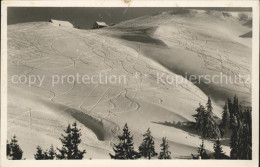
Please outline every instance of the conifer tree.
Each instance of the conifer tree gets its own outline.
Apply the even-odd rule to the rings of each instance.
[[[226,103],[223,108],[222,116],[222,120],[221,125],[226,129],[229,125],[229,115],[227,103]]]
[[[35,155],[34,156],[36,160],[53,160],[55,157],[55,151],[53,147],[53,145],[51,145],[50,149],[45,151],[43,151],[43,149],[39,146],[37,146],[37,151]]]
[[[252,123],[251,116],[251,112],[247,107],[243,113],[243,119],[240,127],[238,135],[238,151],[237,158],[240,159],[252,159],[252,128],[251,121]]]
[[[225,154],[223,152],[221,144],[219,138],[216,140],[216,143],[214,143],[214,148],[213,146],[214,150],[214,155],[215,159],[225,159]]]
[[[249,127],[246,125],[244,125],[241,130],[239,135],[238,146],[238,157],[236,158],[241,159],[252,159],[252,142],[251,135],[249,131]]]
[[[123,134],[118,136],[119,142],[118,144],[114,144],[113,151],[114,149],[115,155],[109,154],[112,159],[135,159],[140,158],[139,154],[134,150],[133,136],[130,135],[130,130],[129,132],[128,127],[126,123],[123,129]]]
[[[194,117],[196,122],[195,123],[195,128],[197,132],[202,132],[206,130],[204,128],[206,127],[203,126],[204,122],[203,123],[204,119],[205,109],[203,105],[199,104],[199,106],[196,110],[197,113],[192,116]]]
[[[166,141],[166,137],[163,137],[162,140],[162,144],[160,145],[161,147],[161,153],[160,151],[158,159],[171,159],[171,152],[167,149],[169,149],[168,142]]]
[[[246,108],[246,109],[239,104],[237,96],[234,96],[233,103],[229,98],[228,103],[229,103],[230,119],[230,124],[229,128],[232,130],[232,134],[230,140],[230,150],[231,148],[230,155],[231,159],[252,159],[252,132],[251,115],[250,108]]]
[[[7,145],[6,150],[7,148],[6,152],[7,150],[7,157],[9,157],[11,153],[11,149],[8,139],[7,141]]]
[[[154,140],[152,135],[151,134],[150,128],[148,128],[148,130],[146,132],[143,136],[144,137],[143,141],[139,147],[139,151],[140,155],[145,157],[146,158],[151,159],[151,158],[156,156],[158,155],[155,150],[154,145]]]
[[[206,104],[207,112],[211,115],[212,115],[213,109],[211,99],[208,95],[208,100]]]
[[[211,99],[212,98],[208,97],[208,101],[206,105],[207,109],[207,111],[204,115],[205,122],[204,125],[206,128],[204,128],[205,130],[206,131],[202,134],[204,134],[203,136],[207,138],[219,138],[220,136],[220,131],[218,126],[216,122],[213,117],[213,109]]]
[[[199,148],[198,146],[198,151],[199,155],[197,156],[200,156],[202,160],[203,159],[208,159],[211,157],[209,156],[208,156],[204,147],[204,140],[202,140],[202,144],[201,144]]]
[[[16,136],[12,136],[14,137],[11,139],[10,145],[7,141],[7,155],[9,159],[14,160],[18,160],[22,159],[23,152],[18,144],[18,142],[16,138]]]
[[[230,158],[233,159],[238,159],[239,149],[239,128],[237,127],[233,127],[232,132],[232,134],[230,140]]]
[[[55,155],[56,153],[52,144],[49,150],[45,152],[45,159],[55,159]]]
[[[236,127],[237,121],[236,120],[236,116],[235,116],[233,104],[230,98],[228,98],[228,109],[230,118],[229,123],[229,129],[231,129],[232,131],[233,127]]]
[[[38,160],[44,160],[45,158],[45,153],[40,146],[37,146],[37,151],[35,155],[34,156],[35,159]]]
[[[245,110],[244,115],[244,126],[242,134],[241,132],[241,137],[243,140],[241,142],[241,150],[244,150],[240,153],[242,153],[241,158],[244,159],[252,159],[252,117],[251,115],[252,109],[251,107],[247,107]]]
[[[197,113],[192,117],[195,117],[195,128],[199,134],[200,132],[202,136],[204,138],[216,138],[220,137],[220,131],[218,126],[216,122],[213,117],[213,111],[212,113],[213,108],[212,106],[210,96],[208,99],[207,105],[206,103],[207,109],[205,109],[203,105],[199,104],[200,106],[196,109]]]
[[[72,126],[72,128],[71,128],[70,123],[65,131],[66,135],[63,135],[62,133],[62,138],[60,138],[60,139],[62,143],[62,147],[61,149],[57,148],[59,152],[56,156],[59,159],[82,159],[84,155],[86,152],[85,150],[81,151],[78,148],[79,144],[81,143],[81,139],[80,138],[81,134],[80,129],[77,128],[77,126],[76,121]]]

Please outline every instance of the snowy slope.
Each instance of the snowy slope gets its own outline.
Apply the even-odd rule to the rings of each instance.
[[[127,122],[134,137],[136,150],[141,141],[143,134],[149,126],[156,141],[156,147],[158,151],[161,138],[166,136],[169,142],[173,158],[188,156],[192,153],[196,153],[197,146],[201,143],[201,139],[197,136],[176,128],[154,123],[169,121],[181,122],[193,120],[192,115],[199,103],[206,104],[208,93],[216,99],[213,103],[214,112],[217,116],[221,115],[221,106],[217,99],[223,97],[224,89],[235,86],[228,86],[220,91],[218,98],[206,91],[188,81],[182,84],[171,84],[163,82],[157,82],[157,73],[165,73],[172,76],[182,78],[182,71],[201,73],[206,70],[215,73],[218,68],[214,65],[215,69],[203,68],[209,63],[203,64],[211,59],[211,64],[224,63],[230,63],[227,67],[239,65],[239,69],[248,69],[244,71],[250,73],[250,48],[250,44],[242,39],[236,37],[237,33],[243,34],[249,27],[242,27],[238,19],[229,19],[217,17],[211,20],[209,15],[204,13],[193,13],[194,18],[188,17],[186,13],[174,14],[167,12],[153,16],[148,16],[124,22],[113,27],[96,30],[80,30],[72,28],[58,27],[46,22],[27,23],[8,26],[8,138],[16,134],[27,159],[32,159],[38,144],[46,149],[52,144],[56,147],[60,146],[59,137],[68,123],[79,122],[83,134],[81,147],[87,150],[86,158],[109,158],[108,153],[113,151],[111,145],[115,142],[117,134],[121,133],[122,126]],[[127,75],[127,84],[90,84],[80,84],[76,82],[69,83],[65,82],[52,86],[51,81],[53,75],[97,74],[101,72],[113,75]],[[15,84],[10,81],[13,75],[35,75],[46,76],[42,85],[38,82],[30,86],[26,84]],[[213,142],[205,141],[206,149],[213,152]],[[235,46],[223,45],[221,40],[225,40],[229,43],[235,42]],[[147,78],[134,77],[136,73],[147,74]],[[225,34],[229,28],[233,28],[229,37]],[[217,91],[219,85],[209,85],[211,91],[214,87]],[[216,31],[220,26],[220,22],[225,29]],[[223,146],[224,151],[228,153],[230,148]],[[219,53],[226,53],[222,61]],[[212,42],[207,39],[218,39],[219,42]],[[243,61],[237,58],[243,55]],[[215,34],[210,28],[215,27]],[[206,31],[203,26],[208,26]],[[193,20],[197,19],[197,25]]]

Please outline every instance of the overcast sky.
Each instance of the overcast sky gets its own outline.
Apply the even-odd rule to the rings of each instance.
[[[118,23],[122,21],[131,19],[139,17],[145,15],[160,13],[164,11],[170,11],[178,8],[120,8],[104,8],[96,7],[98,8],[76,7],[18,7],[9,7],[7,11],[8,13],[8,25],[13,24],[27,22],[43,21],[47,21],[50,19],[66,20],[72,23],[75,27],[79,27],[83,29],[87,29],[92,28],[93,23],[96,21],[104,21],[108,24],[114,23]],[[225,8],[224,10],[231,10],[250,11],[250,8]],[[223,7],[218,9],[223,11]]]

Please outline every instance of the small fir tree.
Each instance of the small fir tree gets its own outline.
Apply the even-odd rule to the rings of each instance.
[[[156,156],[158,155],[155,150],[154,143],[154,139],[152,135],[151,134],[150,128],[148,128],[148,129],[144,135],[142,136],[144,137],[143,141],[139,147],[139,151],[140,155],[145,157],[146,158],[151,159],[151,158]]]
[[[221,144],[219,138],[216,140],[216,143],[214,143],[214,148],[213,146],[214,150],[214,155],[215,159],[225,159],[225,154],[223,152]]]
[[[14,160],[18,160],[22,159],[23,152],[19,145],[18,144],[18,139],[17,141],[16,136],[12,136],[14,137],[12,138],[10,143],[9,145],[7,141],[7,153],[8,159]]]
[[[123,134],[118,136],[119,142],[118,144],[114,144],[113,151],[114,149],[115,155],[109,154],[112,159],[135,159],[140,158],[139,154],[134,150],[133,136],[130,135],[130,130],[129,132],[128,127],[126,123],[123,129]]]
[[[45,158],[45,153],[40,146],[37,146],[37,150],[35,155],[34,156],[35,159],[38,160],[44,160]]]
[[[45,155],[46,158],[44,159],[50,159],[51,160],[55,159],[55,155],[56,153],[52,144],[50,148],[47,152],[46,150],[46,157]]]
[[[197,156],[200,156],[202,160],[203,159],[207,159],[211,158],[208,156],[204,147],[204,140],[202,140],[202,144],[201,144],[199,148],[198,146],[198,151],[199,155]]]
[[[167,149],[169,149],[168,143],[165,136],[164,138],[163,136],[162,140],[162,144],[160,145],[161,147],[161,153],[160,151],[158,159],[171,159],[171,152]]]
[[[59,159],[82,159],[84,155],[86,152],[85,150],[81,151],[78,148],[79,144],[81,143],[81,139],[80,138],[81,134],[80,129],[77,128],[77,126],[76,121],[72,126],[72,128],[71,128],[70,123],[65,131],[66,135],[63,135],[62,133],[62,138],[60,138],[60,139],[62,143],[62,147],[61,149],[57,148],[59,152],[56,156]]]

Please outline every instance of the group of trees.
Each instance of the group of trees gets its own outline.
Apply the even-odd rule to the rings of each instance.
[[[22,159],[23,152],[19,145],[18,146],[18,142],[15,135],[14,137],[13,135],[13,139],[12,137],[10,144],[8,140],[7,142],[7,158],[13,160],[18,160]]]
[[[251,116],[252,108],[250,107],[244,107],[240,105],[239,104],[237,96],[235,96],[233,100],[229,99],[228,98],[227,102],[223,108],[222,121],[220,125],[223,137],[226,132],[231,132],[230,143],[231,152],[230,153],[230,158],[233,159],[252,159],[252,120]]]
[[[155,150],[155,146],[154,139],[149,128],[143,136],[144,137],[143,141],[139,147],[138,150],[140,151],[138,152],[134,150],[133,136],[131,136],[130,132],[126,123],[123,129],[123,134],[118,136],[119,142],[118,144],[114,144],[113,151],[114,149],[115,155],[109,154],[112,159],[137,159],[143,157],[149,159],[153,157],[158,157],[158,159],[171,159],[171,153],[169,150],[169,146],[165,136],[162,139],[161,150],[158,156],[158,154]]]
[[[202,104],[196,109],[197,113],[194,115],[195,119],[194,129],[202,136],[202,143],[198,148],[198,155],[192,155],[192,159],[207,159],[211,158],[205,150],[204,139],[216,139],[215,143],[213,147],[214,151],[213,157],[216,159],[252,159],[252,121],[251,114],[252,110],[251,107],[244,107],[239,104],[238,99],[235,95],[233,101],[229,98],[223,108],[221,123],[218,125],[216,119],[213,115],[213,109],[210,97],[209,97],[205,108]],[[171,159],[171,154],[168,143],[165,136],[162,138],[162,142],[160,145],[161,149],[159,154],[156,152],[154,139],[149,128],[143,135],[143,141],[136,152],[134,149],[133,137],[130,132],[126,123],[123,129],[123,134],[118,136],[119,142],[113,146],[114,155],[109,154],[112,159],[138,159],[142,157],[149,159],[155,158],[162,159]],[[72,126],[69,124],[63,135],[62,133],[60,140],[62,144],[61,148],[54,149],[53,145],[51,145],[50,149],[45,151],[38,145],[34,157],[37,160],[69,159],[83,159],[86,150],[80,150],[79,145],[81,142],[81,133],[75,121]],[[7,141],[7,159],[16,160],[22,159],[23,152],[18,143],[15,135],[11,140],[11,142]],[[229,157],[223,153],[222,147],[219,138],[229,134],[228,132],[231,132],[230,143],[231,152]]]
[[[43,160],[64,159],[83,159],[84,155],[86,152],[86,150],[81,151],[78,147],[81,142],[80,138],[81,134],[80,130],[77,126],[76,122],[72,124],[72,128],[70,123],[65,131],[65,135],[62,134],[61,138],[60,139],[62,144],[62,148],[57,148],[57,150],[54,149],[53,145],[51,145],[50,149],[45,151],[39,146],[37,146],[36,150],[37,148],[36,154],[34,154],[34,158],[37,160]],[[23,158],[22,157],[23,152],[18,144],[15,135],[9,144],[7,140],[7,155],[8,159],[14,160],[18,160]]]
[[[229,157],[223,152],[221,144],[219,138],[218,138],[214,144],[213,147],[214,151],[213,156],[212,158],[217,159],[229,159]],[[202,143],[198,148],[198,155],[196,156],[192,154],[191,154],[193,159],[210,159],[211,157],[211,156],[207,154],[206,149],[205,151],[204,139],[202,139]]]
[[[163,137],[161,146],[161,150],[159,154],[155,151],[154,139],[149,128],[144,135],[143,141],[139,147],[139,152],[134,150],[133,135],[132,137],[126,123],[123,129],[123,134],[118,136],[120,142],[117,144],[115,144],[113,149],[115,153],[115,155],[110,154],[112,159],[137,159],[143,157],[150,159],[158,156],[158,159],[171,159],[168,143],[165,137]],[[36,154],[33,155],[36,160],[42,160],[65,159],[83,159],[86,150],[81,151],[78,147],[81,142],[80,138],[81,134],[80,129],[77,128],[77,124],[75,122],[71,127],[69,123],[64,135],[60,138],[62,144],[62,148],[57,148],[57,150],[54,149],[53,145],[51,145],[50,149],[45,151],[38,145],[36,149]],[[14,136],[10,144],[7,140],[7,153],[8,159],[17,160],[22,159],[23,152],[18,144],[15,136]]]
[[[36,150],[37,148],[37,150],[36,154],[34,156],[36,160],[51,160],[55,158],[56,154],[55,150],[54,149],[52,144],[50,148],[51,149],[44,151],[43,150],[40,146],[37,146]]]
[[[60,139],[62,144],[62,148],[57,148],[57,153],[54,149],[52,145],[50,149],[50,150],[43,151],[39,145],[37,148],[37,152],[34,156],[36,160],[41,160],[55,159],[83,159],[84,155],[86,152],[86,150],[81,150],[80,151],[78,147],[81,142],[80,135],[81,137],[81,133],[79,128],[77,128],[77,126],[76,122],[72,124],[72,128],[70,125],[70,123],[65,131],[65,135],[62,134],[62,136]]]
[[[194,115],[195,119],[195,128],[197,132],[201,135],[203,139],[217,139],[214,145],[214,151],[215,149],[214,157],[217,159],[225,159],[229,158],[234,159],[252,159],[252,128],[251,107],[244,107],[239,104],[237,96],[234,96],[233,102],[229,97],[223,108],[221,123],[218,125],[215,118],[213,117],[212,106],[210,96],[205,108],[202,104],[196,109],[197,113]],[[219,138],[229,134],[228,132],[231,132],[231,136],[227,136],[230,138],[230,147],[231,149],[230,154],[230,158],[223,153],[219,139]],[[204,145],[203,141],[201,146],[200,146],[198,151],[200,158],[204,159],[208,159],[209,157],[203,149]],[[193,159],[198,157],[192,155]]]
[[[206,104],[206,109],[203,105],[199,104],[199,106],[196,110],[197,113],[192,116],[195,118],[195,128],[196,130],[203,138],[216,139],[220,137],[220,131],[218,125],[215,120],[213,116],[213,109],[210,96],[209,98],[208,96],[208,100]]]

